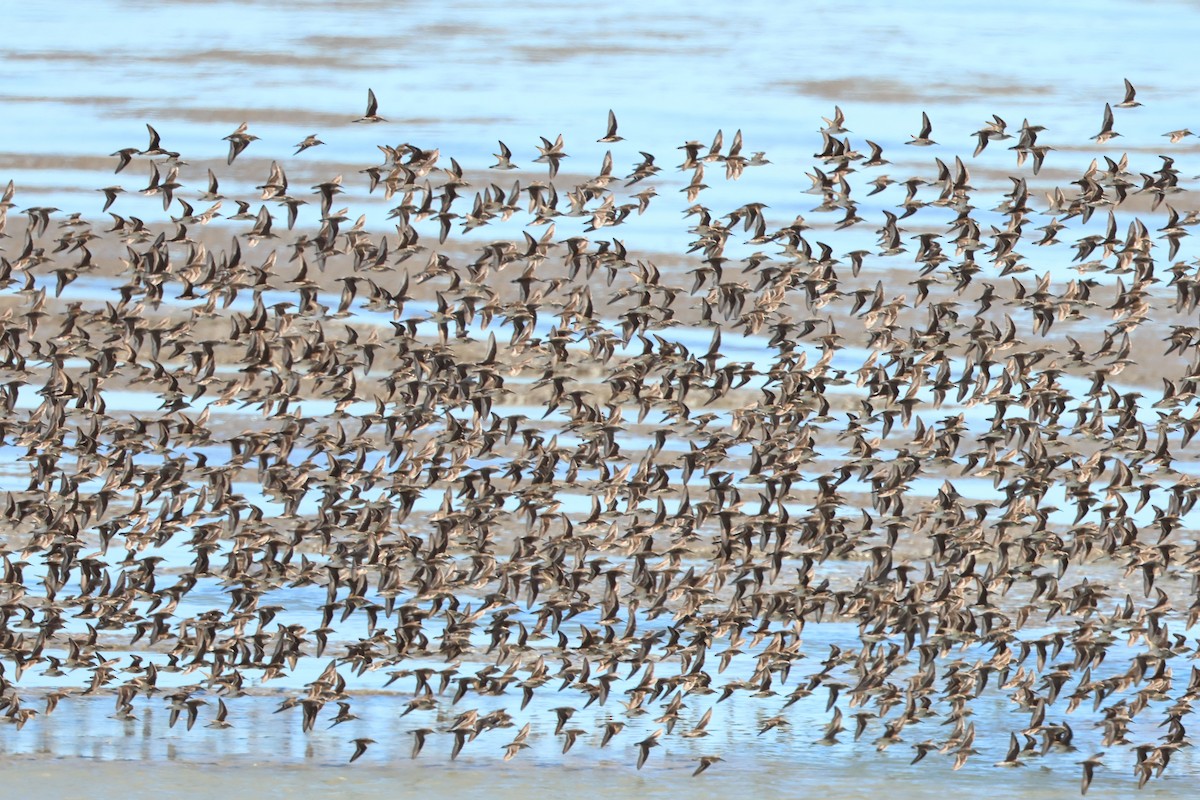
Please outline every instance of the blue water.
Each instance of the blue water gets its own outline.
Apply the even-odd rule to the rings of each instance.
[[[295,185],[308,185],[347,171],[345,200],[381,226],[387,204],[366,195],[366,177],[349,174],[379,161],[375,144],[409,142],[452,156],[482,180],[500,138],[511,146],[516,164],[544,175],[534,144],[562,133],[567,144],[563,173],[590,176],[611,148],[619,178],[647,151],[658,155],[662,182],[646,216],[600,233],[634,238],[640,248],[677,252],[689,238],[678,215],[687,205],[677,191],[690,177],[674,171],[682,142],[743,130],[745,154],[765,150],[773,166],[747,169],[741,181],[727,182],[712,168],[706,176],[724,211],[754,199],[769,204],[768,220],[782,224],[809,213],[818,199],[802,193],[821,139],[816,131],[840,104],[854,144],[876,140],[893,163],[882,170],[896,179],[934,176],[933,159],[970,154],[976,130],[997,113],[1015,130],[1024,118],[1046,127],[1038,142],[1053,146],[1045,171],[1080,172],[1096,155],[1131,153],[1131,171],[1153,172],[1159,151],[1173,154],[1183,175],[1200,171],[1195,138],[1170,146],[1159,134],[1187,126],[1188,56],[1160,57],[1181,48],[1198,9],[1186,3],[1092,4],[1017,2],[981,7],[950,2],[923,4],[919,12],[839,3],[778,4],[764,1],[726,7],[693,3],[607,4],[601,9],[541,2],[501,7],[485,3],[139,3],[97,2],[72,10],[68,37],[53,7],[22,3],[8,10],[4,54],[8,82],[0,101],[7,122],[0,133],[1,174],[18,182],[18,203],[98,213],[103,197],[91,191],[117,180],[131,190],[144,171],[135,165],[115,179],[104,169],[23,166],[24,156],[102,156],[126,146],[145,147],[145,123],[155,124],[167,146],[197,164],[218,158],[223,189],[250,189],[265,178],[269,159],[283,159]],[[999,172],[1030,175],[1030,164],[1017,171],[1010,141],[993,143],[971,166],[974,186],[1009,186]],[[1120,137],[1097,149],[1088,139],[1099,129],[1104,102],[1120,101],[1124,76],[1137,84],[1142,108],[1116,111]],[[244,120],[259,137],[231,168],[224,168],[225,136]],[[158,199],[126,194],[113,210],[162,217]],[[871,247],[874,225],[859,225],[836,236],[839,248]],[[920,125],[920,111],[929,113],[938,147],[903,147]],[[369,87],[375,89],[386,124],[357,126]],[[609,108],[616,110],[624,142],[600,145]],[[895,203],[905,190],[897,185],[872,198],[858,197],[867,218],[874,202]],[[291,145],[316,131],[327,144],[291,158]],[[183,183],[202,188],[206,171],[198,166],[182,172]],[[917,218],[932,226],[947,213],[928,208]],[[1066,266],[1032,252],[1034,269]],[[479,243],[492,239],[496,226],[470,234]],[[572,220],[558,221],[558,236],[573,235]],[[509,186],[511,175],[490,172],[485,178]],[[317,219],[312,205],[301,210],[302,219]],[[758,248],[729,248],[739,258]]]

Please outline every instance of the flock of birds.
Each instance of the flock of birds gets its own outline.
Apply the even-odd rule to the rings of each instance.
[[[273,161],[256,212],[247,198],[226,218],[218,175],[197,187],[151,125],[148,146],[118,150],[116,171],[144,169],[170,220],[148,222],[121,210],[122,186],[102,188],[112,224],[36,206],[19,232],[12,183],[1,199],[0,437],[32,477],[0,502],[9,531],[0,558],[0,711],[17,729],[81,696],[112,694],[117,719],[134,718],[140,698],[161,695],[175,721],[231,727],[230,707],[308,659],[331,659],[318,678],[280,703],[302,729],[354,722],[355,679],[381,669],[408,697],[414,758],[432,736],[452,739],[451,752],[516,759],[537,735],[627,750],[638,770],[661,743],[705,737],[717,703],[761,705],[761,737],[789,727],[793,705],[813,695],[829,722],[812,737],[834,744],[852,715],[854,740],[948,756],[957,770],[978,752],[971,702],[1000,693],[1023,723],[984,735],[1009,740],[1004,768],[1076,750],[1076,737],[1127,751],[1139,785],[1163,773],[1182,747],[1200,680],[1186,632],[1200,617],[1200,546],[1188,531],[1200,484],[1185,450],[1200,428],[1200,326],[1200,262],[1176,258],[1198,215],[1173,209],[1186,189],[1170,155],[1151,173],[1106,156],[1039,199],[1029,185],[1051,151],[1028,120],[1015,133],[997,116],[977,131],[975,156],[1005,140],[1017,157],[1010,189],[981,212],[966,161],[934,159],[895,205],[874,212],[852,195],[852,177],[890,163],[876,142],[857,152],[840,109],[824,125],[813,171],[814,220],[775,221],[761,202],[722,211],[702,203],[715,170],[731,181],[769,162],[764,152],[742,155],[742,135],[681,146],[684,181],[672,182],[649,152],[620,180],[610,151],[597,175],[554,185],[568,153],[562,135],[537,147],[546,178],[525,172],[509,191],[414,143],[379,146],[384,160],[361,171],[364,189],[392,201],[387,234],[335,207],[343,176],[318,183],[320,228],[295,230],[303,198]],[[687,254],[649,255],[606,233],[632,221],[678,183],[693,241]],[[806,652],[805,630],[832,621],[857,625],[857,644]],[[1148,339],[1161,366],[1162,390],[1119,383]],[[1023,246],[1075,251],[1069,269],[1034,276]],[[301,589],[320,593],[319,627],[299,623],[284,598]],[[158,396],[156,412],[113,409],[110,390],[129,388]],[[519,238],[479,243],[472,230],[529,214]],[[1116,216],[1133,200],[1168,219],[1156,233],[1135,217],[1122,235]],[[21,681],[32,672],[68,679],[36,708]],[[520,717],[536,693],[565,696],[546,723]],[[259,141],[244,124],[227,137],[230,167]],[[877,248],[838,249],[836,239],[877,224]],[[1087,703],[1101,719],[1096,734],[1076,734],[1068,716]],[[1073,755],[1086,792],[1104,752]],[[570,725],[580,709],[612,709],[598,729]],[[221,218],[230,245],[209,246],[196,231]],[[216,587],[229,607],[205,608],[188,594]],[[1141,714],[1155,715],[1156,739],[1131,740]],[[483,713],[471,699],[512,695],[512,707]],[[487,751],[473,742],[503,727],[519,731]],[[993,490],[972,498],[954,483],[981,477]],[[348,743],[350,762],[375,744],[368,730]],[[503,142],[492,171],[521,170]],[[1109,103],[1096,143],[1119,136]],[[372,91],[361,124],[385,123]],[[157,686],[166,672],[193,676],[181,689]],[[911,147],[935,145],[926,115]],[[582,232],[559,241],[553,230],[574,217]],[[740,259],[726,254],[739,238],[760,250]],[[295,157],[324,144],[314,133],[295,145]],[[623,142],[611,111],[602,144]],[[190,563],[158,555],[166,546],[185,547]],[[716,751],[698,757],[696,775],[722,760]],[[1101,229],[1057,248],[1094,218]],[[72,295],[85,275],[104,293]],[[698,330],[709,344],[689,347],[680,332]],[[225,411],[260,411],[252,426]],[[1128,81],[1122,114],[1139,105]],[[285,231],[266,204],[288,209]],[[881,173],[869,197],[893,183]]]

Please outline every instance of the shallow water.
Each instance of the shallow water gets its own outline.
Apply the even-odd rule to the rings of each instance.
[[[93,190],[116,181],[131,189],[143,170],[135,167],[113,179],[110,159],[81,162],[146,140],[143,123],[154,123],[165,143],[197,163],[181,180],[202,187],[206,160],[225,158],[224,135],[245,120],[260,137],[231,169],[218,169],[231,188],[251,189],[266,173],[268,160],[291,155],[290,144],[317,130],[327,144],[286,160],[297,186],[376,159],[379,137],[438,147],[473,172],[489,166],[497,138],[513,146],[515,162],[539,173],[533,143],[562,131],[570,154],[563,171],[589,175],[610,148],[619,174],[645,150],[660,155],[661,180],[685,182],[672,168],[679,143],[743,129],[747,152],[764,149],[775,165],[720,184],[729,210],[750,199],[767,202],[771,221],[787,222],[818,202],[804,193],[822,118],[840,104],[853,134],[882,144],[896,179],[929,172],[933,155],[948,159],[973,148],[972,132],[995,113],[1015,126],[1022,116],[1048,128],[1039,140],[1060,150],[1046,162],[1078,174],[1093,155],[1073,150],[1096,131],[1104,102],[1120,100],[1123,76],[1137,84],[1143,107],[1119,115],[1121,136],[1105,148],[1115,159],[1129,143],[1134,172],[1157,170],[1162,133],[1187,124],[1182,102],[1192,91],[1176,61],[1155,56],[1180,46],[1196,6],[1181,2],[1143,3],[1133,15],[1120,0],[1086,5],[1018,2],[982,11],[943,1],[914,14],[826,2],[787,8],[762,0],[727,9],[679,2],[656,4],[652,12],[630,3],[607,6],[603,14],[544,1],[501,10],[487,4],[411,2],[400,8],[378,2],[213,4],[103,1],[73,11],[75,35],[64,41],[52,10],[32,3],[11,8],[4,53],[9,81],[0,98],[8,123],[0,134],[0,173],[17,181],[19,203],[98,212],[102,198]],[[640,248],[677,252],[689,240],[677,213],[688,205],[667,189],[645,215],[628,223]],[[1013,155],[998,144],[971,162],[978,186],[1006,186]],[[383,201],[347,174],[345,205],[368,208],[371,221],[382,226]],[[390,127],[354,125],[369,87],[374,88]],[[114,208],[153,221],[159,201],[129,192]],[[1184,175],[1200,172],[1200,151],[1187,141],[1169,147]],[[902,147],[928,111],[940,147]],[[624,142],[597,145],[609,107],[617,110]],[[839,232],[838,245],[872,245],[870,225]],[[893,203],[904,191],[895,185],[867,202]],[[1074,24],[1080,13],[1120,23],[1092,26]],[[1065,270],[1053,258],[1040,263],[1029,253],[1036,269]],[[571,234],[569,220],[558,221],[560,239]],[[492,239],[493,228],[472,235],[482,243]],[[929,207],[921,216],[930,220],[946,213]],[[311,223],[317,213],[311,204],[300,212]]]
[[[1061,772],[1030,768],[972,774],[890,765],[885,769],[867,769],[858,763],[831,770],[825,761],[807,762],[800,756],[778,761],[763,761],[752,770],[732,770],[720,763],[693,780],[685,769],[661,770],[649,765],[640,772],[622,769],[532,769],[520,763],[492,764],[485,768],[381,766],[366,763],[369,754],[351,768],[296,765],[282,769],[264,764],[184,764],[149,761],[38,760],[12,759],[3,775],[14,792],[46,792],[68,800],[95,798],[98,787],[118,787],[122,798],[205,798],[221,792],[236,797],[256,796],[268,786],[272,796],[292,798],[323,796],[372,799],[384,794],[404,798],[435,796],[471,797],[484,796],[505,800],[561,794],[582,798],[641,797],[667,800],[680,797],[717,798],[746,795],[796,798],[836,796],[853,800],[872,800],[877,797],[916,798],[929,796],[930,787],[952,782],[956,796],[1036,799],[1078,796],[1078,780]],[[1121,798],[1136,790],[1134,781],[1107,775],[1093,783],[1087,797]],[[1148,784],[1137,796],[1149,798],[1188,797],[1190,778]],[[854,780],[845,780],[845,768],[855,771]]]

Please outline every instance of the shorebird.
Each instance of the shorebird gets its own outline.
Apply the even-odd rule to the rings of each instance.
[[[111,206],[112,206],[116,199],[117,195],[125,191],[121,186],[110,186],[99,190],[105,194],[105,203],[101,211],[106,213]]]
[[[1020,760],[1020,756],[1022,749],[1019,741],[1014,733],[1010,733],[1010,743],[1005,758],[1001,761],[996,763],[995,766],[1000,767],[1019,767],[1026,766],[1024,762]]]
[[[660,745],[658,740],[666,729],[660,728],[636,744],[639,752],[636,764],[636,768],[639,770],[643,767],[648,757],[650,749]]]
[[[414,738],[413,747],[411,753],[411,758],[417,758],[425,744],[427,735],[433,732],[430,728],[418,728],[411,731]]]
[[[562,733],[565,725],[576,712],[576,709],[572,707],[558,707],[550,710],[555,711],[557,719],[556,726],[554,732],[555,735]]]
[[[232,727],[232,724],[227,721],[228,709],[223,699],[218,698],[218,711],[214,718],[211,722],[207,723],[206,727],[220,729]]]
[[[1102,765],[1103,752],[1094,755],[1078,763],[1082,765],[1083,771],[1081,781],[1081,794],[1085,796],[1093,780],[1095,768]]]
[[[1100,132],[1091,138],[1099,144],[1101,144],[1121,135],[1113,130],[1114,120],[1111,104],[1106,103]]]
[[[1135,100],[1136,90],[1127,77],[1124,81],[1125,92],[1123,100],[1114,106],[1117,108],[1131,108],[1143,105]]]
[[[821,132],[831,135],[840,135],[844,133],[849,133],[850,131],[844,127],[845,118],[843,113],[839,106],[835,105],[833,118],[823,118],[825,125]]]
[[[615,721],[609,721],[604,724],[604,731],[599,745],[602,749],[610,742],[615,735],[621,732],[625,726],[625,722]]]
[[[554,178],[558,173],[560,163],[562,159],[569,156],[563,152],[564,143],[562,134],[559,134],[553,143],[544,137],[542,137],[543,145],[538,147],[540,155],[535,160],[536,163],[549,163],[549,177]]]
[[[134,147],[123,148],[110,155],[119,158],[118,164],[114,171],[116,173],[120,173],[132,161],[132,157],[143,152]]]
[[[870,149],[870,154],[866,160],[862,163],[862,166],[869,167],[882,166],[891,162],[883,158],[881,146],[869,140],[865,140]]]
[[[373,89],[369,88],[366,108],[364,116],[353,121],[359,123],[375,123],[387,121],[378,114],[378,102]]]
[[[607,133],[596,142],[609,143],[622,141],[623,137],[619,136],[617,132],[618,125],[615,113],[610,109],[608,113]]]
[[[692,729],[681,734],[682,738],[696,738],[710,735],[706,728],[711,720],[713,708],[711,707],[705,711],[705,712],[697,723]]]
[[[562,754],[566,755],[574,745],[579,735],[587,732],[584,729],[570,728],[563,730],[564,742],[562,750]]]
[[[906,144],[918,146],[929,146],[937,143],[930,138],[932,127],[927,113],[922,112],[922,126],[919,133],[910,139]]]
[[[512,154],[511,150],[505,145],[503,141],[499,141],[500,153],[493,156],[498,159],[496,165],[491,165],[491,169],[509,170],[519,168],[511,162]]]
[[[515,757],[522,749],[526,749],[530,747],[527,741],[531,727],[531,723],[526,723],[520,730],[511,742],[504,746],[505,752],[503,760],[508,761]],[[570,748],[565,746],[564,753]]]
[[[337,704],[339,708],[339,712],[332,720],[329,729],[348,721],[359,719],[359,717],[350,711],[350,705],[348,702],[340,701]]]
[[[632,173],[626,177],[627,182],[625,185],[630,186],[655,175],[661,171],[661,168],[655,165],[655,156],[642,150],[639,154],[644,158],[639,164],[635,165]]]
[[[258,140],[257,136],[247,133],[248,123],[243,122],[233,133],[223,138],[229,142],[229,152],[227,158],[227,164],[232,164],[236,157],[246,149],[251,142]]]
[[[161,145],[161,139],[159,134],[154,127],[147,123],[146,126],[149,136],[149,140],[147,148],[135,154],[150,156],[157,156],[178,157],[179,153],[165,150]],[[123,154],[121,163],[116,171],[120,172],[129,161],[129,149],[117,151],[114,155]]]
[[[298,154],[310,148],[326,144],[318,138],[316,134],[310,134],[300,142],[293,146],[297,148],[293,154],[294,155]]]
[[[362,737],[351,740],[355,746],[355,750],[348,763],[352,763],[365,753],[369,745],[375,743],[374,739],[363,737]]]
[[[992,139],[999,140],[1012,138],[1011,134],[1006,133],[1007,126],[1004,120],[997,115],[993,115],[992,121],[985,124],[983,128],[975,132],[978,142],[973,157],[980,155]]]

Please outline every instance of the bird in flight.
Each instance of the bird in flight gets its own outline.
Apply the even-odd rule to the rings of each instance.
[[[618,123],[614,111],[610,109],[608,113],[608,123],[606,135],[596,141],[606,143],[622,141],[623,137],[619,136],[617,132]]]
[[[1121,135],[1113,130],[1114,120],[1111,104],[1106,103],[1101,130],[1098,134],[1092,137],[1097,143],[1101,144]]]
[[[1136,90],[1130,81],[1124,78],[1125,95],[1122,101],[1114,106],[1118,108],[1131,108],[1143,105],[1135,100]]]
[[[373,89],[369,88],[367,105],[365,115],[354,121],[360,123],[376,123],[386,121],[385,119],[378,115],[378,102]]]
[[[303,151],[312,147],[325,144],[323,141],[318,138],[316,134],[308,135],[302,142],[295,144],[296,150],[294,155],[298,154]]]
[[[914,137],[905,144],[917,146],[929,146],[937,143],[930,138],[932,128],[931,123],[926,112],[922,112],[922,126],[918,135]]]
[[[376,742],[372,738],[358,738],[351,740],[355,745],[355,751],[347,763],[352,763],[365,753],[369,745]]]

